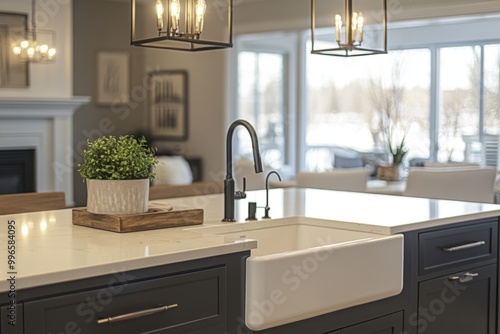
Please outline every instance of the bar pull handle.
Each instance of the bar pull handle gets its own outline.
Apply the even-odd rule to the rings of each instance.
[[[178,304],[172,304],[167,306],[163,305],[153,308],[149,309],[125,314],[111,317],[101,318],[97,320],[97,324],[101,324],[114,323],[118,322],[132,319],[142,317],[159,313],[166,311],[169,309],[178,307]]]
[[[478,247],[487,243],[484,241],[479,241],[477,242],[471,243],[453,247],[445,248],[443,248],[443,251],[446,252],[453,252],[457,251],[471,248]]]
[[[479,276],[479,274],[478,273],[474,273],[468,272],[461,276],[452,276],[448,277],[448,280],[451,281],[457,281],[460,283],[464,283],[473,280],[474,278]]]

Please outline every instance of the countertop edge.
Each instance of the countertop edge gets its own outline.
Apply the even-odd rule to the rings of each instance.
[[[16,275],[16,290],[26,289],[36,287],[94,277],[115,274],[119,272],[123,272],[158,266],[171,264],[217,256],[246,251],[248,251],[257,247],[257,241],[253,240],[245,240],[226,245],[214,246],[185,251],[166,254],[120,262],[109,264],[102,264],[90,267],[85,267],[58,272],[45,273],[24,277]],[[2,280],[0,283],[0,293],[4,293],[9,291],[9,282]]]

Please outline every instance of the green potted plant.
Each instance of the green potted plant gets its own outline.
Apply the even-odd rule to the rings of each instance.
[[[387,166],[379,166],[377,173],[377,177],[380,179],[390,181],[401,180],[401,174],[402,166],[404,158],[408,151],[405,147],[405,136],[403,136],[402,140],[394,147],[391,140],[391,136],[388,136],[388,149],[389,153],[392,158],[391,165]]]
[[[93,141],[87,140],[88,149],[84,150],[83,163],[78,165],[78,171],[87,184],[87,212],[102,214],[125,214],[142,213],[148,211],[149,190],[149,183],[155,176],[155,167],[158,162],[154,149],[149,148],[144,137],[137,139],[132,136],[104,136]]]
[[[388,140],[388,148],[390,153],[392,157],[392,166],[397,167],[402,165],[404,157],[408,152],[408,151],[405,147],[405,137],[404,135],[401,141],[401,142],[394,147],[392,145],[390,138]]]

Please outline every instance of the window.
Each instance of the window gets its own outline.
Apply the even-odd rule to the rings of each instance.
[[[484,48],[484,82],[483,86],[484,92],[484,124],[483,128],[484,136],[484,143],[485,163],[489,166],[497,166],[500,170],[500,81],[500,44],[494,45],[486,45]]]
[[[439,134],[438,162],[481,162],[481,144],[479,138],[479,97],[481,49],[477,46],[465,46],[463,47],[448,47],[440,49],[439,58],[439,94],[440,98],[438,118]],[[466,155],[466,141],[469,148]]]
[[[278,38],[272,34],[253,35],[250,42],[245,36],[237,48],[238,69],[237,116],[245,118],[256,125],[261,139],[265,162],[277,168],[284,165],[292,165],[296,171],[302,170],[319,171],[339,167],[363,166],[368,159],[388,161],[387,140],[389,134],[398,134],[396,140],[405,137],[408,161],[471,162],[500,168],[500,32],[496,38],[491,33],[486,40],[475,40],[473,36],[483,36],[480,32],[492,32],[491,27],[498,25],[498,17],[486,18],[443,21],[432,24],[404,23],[390,31],[389,54],[363,57],[342,58],[311,54],[310,36],[307,31],[283,34]],[[249,154],[250,144],[247,137],[241,137],[240,152]],[[319,48],[332,44],[330,36],[316,39]]]
[[[337,58],[308,54],[306,63],[307,87],[306,170],[322,170],[331,168],[335,157],[349,158],[359,152],[375,152],[384,158],[389,133],[398,130],[405,138],[412,157],[429,158],[430,55],[430,49],[395,50],[388,54],[369,57]]]
[[[239,116],[253,124],[258,134],[261,152],[264,164],[277,168],[285,164],[285,143],[284,122],[285,112],[284,108],[285,86],[284,69],[286,60],[284,54],[243,51],[238,54],[238,106]],[[250,137],[246,133],[238,132],[242,137],[238,136],[238,152],[244,156],[252,156]]]

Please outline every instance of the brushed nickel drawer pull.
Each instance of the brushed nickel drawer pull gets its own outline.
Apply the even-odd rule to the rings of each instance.
[[[448,277],[448,280],[451,281],[457,281],[460,283],[464,283],[473,280],[474,278],[479,276],[479,274],[478,273],[474,273],[468,272],[461,276],[452,276]]]
[[[99,324],[114,323],[131,319],[150,315],[163,312],[169,309],[174,308],[178,306],[178,304],[170,304],[172,305],[165,306],[161,306],[154,308],[125,314],[111,317],[102,318],[97,320],[97,324]]]
[[[486,242],[484,241],[480,241],[472,243],[471,243],[453,247],[445,248],[443,248],[443,251],[446,252],[452,252],[467,249],[481,246],[482,245],[486,244]]]

